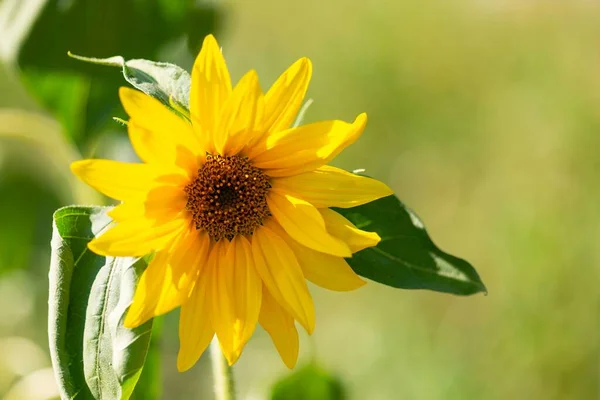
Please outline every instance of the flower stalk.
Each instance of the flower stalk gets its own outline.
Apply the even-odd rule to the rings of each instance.
[[[210,350],[215,396],[215,400],[235,400],[236,398],[235,385],[232,367],[229,365],[222,352],[216,334],[210,345]]]

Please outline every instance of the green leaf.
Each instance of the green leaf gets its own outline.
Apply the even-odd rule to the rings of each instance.
[[[191,82],[191,78],[188,72],[176,65],[168,63],[137,59],[125,61],[123,57],[118,56],[102,59],[97,58],[85,57],[69,53],[70,56],[78,60],[90,63],[121,68],[125,79],[135,87],[147,94],[157,99],[170,108],[176,111],[180,111],[177,106],[185,108],[189,108],[189,94]]]
[[[163,321],[163,317],[153,318],[152,336],[149,349],[141,376],[130,399],[133,400],[158,399],[163,397],[161,395],[162,391],[161,366],[162,359],[161,354]]]
[[[413,211],[408,208],[396,197],[392,195],[364,205],[348,209],[335,209],[361,229],[376,232],[381,236],[381,241],[377,246],[360,251],[347,261],[357,274],[388,286],[406,289],[426,289],[460,295],[468,295],[480,292],[486,292],[486,288],[473,266],[464,260],[443,252],[432,241],[426,231],[423,223]]]
[[[112,54],[124,54],[131,58],[153,58],[158,56],[161,50],[178,42],[191,39],[191,46],[197,47],[197,36],[203,37],[219,28],[221,15],[219,2],[211,0],[160,0],[156,1],[136,0],[107,0],[99,1],[77,0],[7,0],[17,5],[7,7],[6,16],[0,15],[0,22],[4,19],[11,22],[14,18],[14,9],[21,4],[44,2],[42,9],[26,21],[28,35],[22,35],[17,50],[19,65],[36,66],[53,69],[73,70],[73,63],[64,57],[67,50],[72,50],[77,53],[88,51],[105,56]],[[30,15],[24,12],[20,20]]]
[[[122,324],[125,313],[132,299],[136,282],[145,265],[143,259],[103,257],[89,251],[87,245],[91,239],[105,230],[112,220],[106,215],[107,208],[95,207],[70,206],[58,210],[54,216],[51,263],[49,277],[50,286],[49,305],[49,337],[52,362],[61,393],[62,398],[77,399],[128,399],[142,371],[151,335],[152,320],[133,330],[125,329]]]
[[[290,375],[284,378],[275,384],[271,393],[271,400],[303,400],[307,399],[314,400],[344,400],[346,397],[344,388],[339,380],[317,366],[312,364],[299,369]]]
[[[55,117],[74,142],[82,141],[85,130],[85,120],[88,97],[91,81],[80,74],[65,72],[56,72],[51,74],[45,73],[33,68],[28,68],[21,71],[22,80],[30,92],[35,93],[40,101],[47,106],[48,111]]]
[[[65,125],[65,132],[81,151],[90,151],[90,141],[115,127],[110,117],[124,115],[116,93],[123,79],[110,70],[87,64],[75,62],[65,55],[68,50],[81,54],[107,55],[122,54],[131,59],[162,59],[189,67],[205,36],[218,30],[224,13],[220,4],[212,0],[159,0],[155,1],[135,0],[109,0],[97,1],[75,0],[0,0],[0,57],[11,62],[11,68],[18,62],[18,71],[30,84],[28,88],[39,103]],[[62,90],[53,91],[51,86],[60,85]],[[186,43],[192,54],[185,52]],[[66,81],[64,86],[57,80]]]

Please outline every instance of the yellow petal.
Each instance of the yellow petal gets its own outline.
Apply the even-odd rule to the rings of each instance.
[[[284,240],[277,235],[265,225],[256,230],[252,238],[252,250],[257,271],[265,285],[271,294],[282,307],[304,326],[309,334],[314,330],[315,320],[315,313],[313,301],[308,289],[300,266],[293,252]]]
[[[337,291],[347,291],[354,290],[366,284],[352,269],[348,264],[344,258],[334,256],[315,251],[299,244],[288,236],[277,232],[288,244],[293,251],[302,269],[305,278],[317,285],[326,289]]]
[[[156,315],[163,314],[182,304],[188,299],[202,269],[207,262],[211,242],[206,233],[197,231],[194,227],[190,227],[185,235],[181,235],[179,240],[175,245],[168,262],[168,271],[155,310]]]
[[[381,238],[377,233],[365,231],[357,228],[354,224],[338,213],[329,209],[319,209],[320,212],[326,224],[327,231],[334,236],[344,241],[349,247],[353,253],[355,253],[366,248],[375,246],[380,242]]]
[[[255,137],[261,123],[264,110],[264,106],[263,95],[259,83],[256,71],[252,70],[247,73],[244,76],[235,87],[224,106],[218,125],[215,136],[215,148],[218,153],[222,155],[235,155]]]
[[[329,166],[323,166],[316,170],[289,177],[276,178],[272,180],[273,190],[283,193],[289,193],[295,197],[303,199],[319,208],[332,207],[348,208],[358,206],[392,194],[394,193],[388,186],[379,181],[347,172],[341,169]]]
[[[149,191],[143,203],[144,213],[144,217],[155,221],[158,223],[166,222],[175,218],[184,210],[187,202],[187,196],[182,187],[160,185],[155,187]]]
[[[189,299],[190,295],[198,276],[199,267],[206,262],[209,244],[209,239],[205,234],[201,234],[192,228],[180,236],[171,248],[157,252],[138,282],[133,301],[127,313],[124,324],[128,328],[134,328],[142,324],[151,318],[165,313],[179,306]]]
[[[269,90],[265,96],[265,120],[263,126],[266,131],[277,132],[288,128],[294,120],[300,108],[308,87],[311,78],[312,70],[312,66],[309,58],[301,58],[289,67],[278,79]]]
[[[119,93],[121,101],[134,126],[145,130],[147,142],[153,142],[150,148],[143,149],[140,155],[147,154],[153,148],[162,149],[163,155],[159,158],[174,162],[176,147],[181,146],[187,148],[195,154],[204,153],[199,139],[195,134],[190,123],[177,115],[157,100],[142,92],[126,87],[121,87]],[[137,140],[138,145],[144,144]]]
[[[293,317],[285,311],[271,295],[266,288],[263,288],[262,305],[259,318],[260,325],[267,331],[274,343],[283,361],[289,369],[294,368],[298,358],[299,348],[299,340]]]
[[[311,171],[329,162],[346,147],[358,139],[366,124],[366,114],[360,114],[352,124],[337,120],[321,122],[302,126],[271,134],[260,141],[248,152],[248,156],[256,167],[264,169],[267,174],[274,177],[289,176]]]
[[[162,290],[163,282],[167,279],[168,267],[169,250],[165,249],[156,253],[148,266],[141,276],[136,288],[133,301],[127,313],[124,323],[125,327],[131,329],[139,326],[151,318],[155,316],[154,311]]]
[[[214,327],[224,354],[230,365],[236,362],[242,352],[245,345],[252,335],[257,323],[260,310],[262,293],[262,283],[254,267],[250,242],[244,237],[237,236],[229,243],[220,240],[220,255],[216,253],[218,257],[213,289],[214,297],[212,318]]]
[[[205,38],[200,52],[194,64],[191,78],[190,111],[194,128],[203,140],[206,151],[214,154],[214,138],[219,116],[228,97],[232,91],[230,75],[220,49],[214,37],[210,35]]]
[[[186,228],[187,223],[186,219],[178,218],[160,225],[155,225],[150,221],[146,219],[129,220],[119,223],[110,229],[105,233],[89,242],[88,246],[94,253],[106,256],[143,256],[154,251],[160,251],[167,247],[171,240],[178,235]]]
[[[179,331],[180,347],[177,360],[177,367],[180,372],[186,371],[193,366],[210,343],[214,335],[214,330],[211,323],[210,314],[211,300],[210,295],[210,287],[216,265],[209,262],[204,267],[200,275],[189,300],[181,306],[181,310],[179,324]]]
[[[157,186],[147,192],[145,199],[134,201],[129,201],[119,204],[107,213],[115,222],[123,222],[128,220],[144,218],[151,220],[156,224],[167,222],[177,217],[185,207],[187,200],[186,195],[182,188],[174,186]]]
[[[178,146],[176,149],[175,160],[174,165],[180,168],[186,173],[188,179],[193,179],[197,176],[198,170],[203,164],[206,158],[206,153],[196,154],[186,147]],[[180,173],[181,171],[176,170],[175,173]]]
[[[233,288],[228,286],[233,274],[233,259],[232,254],[227,252],[228,248],[226,240],[221,240],[213,244],[209,257],[208,263],[213,269],[210,284],[209,297],[212,324],[218,339],[224,355],[233,354],[233,345],[232,334],[227,335],[227,331],[229,322],[234,319]]]
[[[262,282],[255,268],[251,245],[248,239],[242,236],[238,236],[231,244],[237,241],[235,252],[234,266],[235,266],[233,277],[231,283],[235,297],[237,319],[234,325],[233,345],[237,355],[241,354],[243,348],[252,335],[257,324],[261,306],[262,294]],[[229,362],[232,363],[236,361],[234,360]]]
[[[144,202],[137,202],[129,201],[131,202],[122,203],[114,207],[114,208],[107,212],[108,216],[115,222],[122,222],[129,219],[139,219],[143,217],[145,209],[143,203]]]
[[[127,163],[109,160],[82,160],[71,163],[71,171],[80,179],[102,193],[117,200],[134,200],[144,198],[148,191],[151,189],[159,175],[157,170],[149,165],[132,163]]]
[[[130,141],[136,153],[141,160],[147,163],[171,165],[174,161],[174,145],[168,141],[166,135],[156,134],[140,125],[133,119],[128,122],[127,127]]]
[[[270,191],[267,198],[269,208],[273,216],[283,228],[292,238],[305,246],[324,253],[342,257],[351,257],[351,252],[347,245],[342,241],[334,237],[327,232],[323,218],[317,209],[309,203],[305,201],[286,194],[281,194],[274,191]]]

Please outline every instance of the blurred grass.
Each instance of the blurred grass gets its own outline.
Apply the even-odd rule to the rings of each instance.
[[[333,293],[314,288],[317,308],[317,330],[311,339],[303,335],[301,346],[305,363],[313,358],[341,378],[351,399],[594,399],[600,397],[599,281],[600,178],[600,4],[583,0],[547,1],[401,0],[279,2],[265,0],[248,2],[234,1],[226,5],[231,16],[220,41],[235,79],[251,68],[257,68],[265,90],[282,70],[302,55],[312,58],[315,73],[309,94],[315,100],[306,119],[351,118],[365,110],[370,116],[365,135],[335,161],[346,169],[366,168],[368,173],[390,184],[401,198],[419,213],[439,246],[474,263],[488,287],[490,295],[462,298],[425,292],[396,291],[373,283],[355,293]],[[262,398],[277,377],[287,372],[265,334],[258,333],[235,368],[241,392],[246,398]],[[206,359],[186,375],[175,373],[176,317],[170,314],[165,322],[165,398],[199,398],[211,390],[205,385]],[[44,299],[44,281],[39,281],[29,293],[25,283],[42,276],[23,271],[0,278],[0,321],[15,313],[8,292]],[[43,308],[32,307],[14,325],[0,324],[0,337],[14,335],[30,338],[45,349]],[[14,86],[0,94],[1,107],[34,109],[20,86],[0,81],[0,88]],[[36,257],[46,261],[45,250],[37,248]]]

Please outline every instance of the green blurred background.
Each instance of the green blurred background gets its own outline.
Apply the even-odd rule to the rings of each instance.
[[[389,183],[401,199],[419,213],[439,247],[473,262],[488,287],[489,295],[463,298],[423,291],[399,291],[373,283],[354,293],[335,293],[312,287],[317,307],[317,329],[312,337],[302,334],[300,366],[314,362],[341,382],[347,399],[600,399],[600,273],[600,211],[600,3],[592,1],[478,0],[251,1],[139,0],[0,0],[0,396],[9,400],[45,400],[57,397],[46,340],[47,277],[52,210],[66,204],[107,202],[71,177],[68,163],[89,156],[134,160],[124,129],[110,119],[125,116],[117,101],[117,87],[125,83],[117,69],[86,65],[66,57],[66,51],[101,57],[116,55],[170,61],[189,69],[205,33],[216,32],[235,80],[251,67],[258,70],[264,90],[291,62],[304,55],[313,60],[314,74],[308,96],[315,100],[306,117],[309,121],[334,118],[350,119],[365,110],[370,118],[364,137],[335,160],[338,167],[366,169],[368,174]],[[241,399],[267,399],[275,382],[289,374],[264,331],[258,330],[235,368]],[[165,399],[212,398],[208,357],[186,374],[176,373],[177,314],[166,316],[162,338],[156,345],[162,353],[162,388]]]

